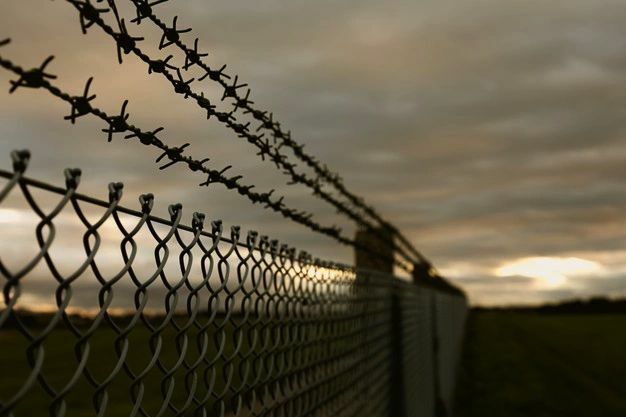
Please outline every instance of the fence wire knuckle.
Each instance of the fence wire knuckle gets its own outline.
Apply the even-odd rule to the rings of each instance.
[[[200,176],[203,188],[218,183],[259,206],[383,262],[411,273],[415,282],[402,281],[391,274],[324,260],[260,233],[208,219],[202,211],[188,214],[180,203],[169,204],[166,217],[155,216],[155,195],[141,193],[132,209],[124,205],[124,184],[110,181],[105,200],[82,193],[80,168],[66,168],[61,187],[26,176],[32,155],[27,149],[10,152],[12,170],[0,170],[0,209],[18,210],[33,218],[32,224],[20,224],[20,239],[29,240],[34,250],[16,255],[3,252],[14,242],[0,244],[0,341],[15,340],[24,346],[21,358],[0,359],[0,370],[20,362],[22,368],[6,383],[0,379],[0,416],[22,416],[31,409],[48,416],[94,415],[238,417],[251,416],[393,416],[434,415],[438,404],[450,405],[453,365],[439,370],[438,364],[457,360],[466,308],[465,295],[438,276],[432,265],[400,231],[344,185],[343,179],[299,144],[270,111],[258,108],[251,98],[252,89],[235,74],[226,73],[226,65],[209,66],[199,38],[175,16],[165,22],[154,11],[170,0],[130,0],[133,15],[123,18],[115,0],[65,0],[76,9],[82,35],[95,26],[112,39],[119,64],[129,54],[145,63],[147,72],[165,78],[173,90],[253,146],[256,155],[287,177],[287,184],[302,185],[380,243],[377,248],[349,236],[338,225],[319,223],[310,211],[291,207],[274,188],[259,190],[240,175],[230,175],[231,166],[213,167],[210,158],[194,156],[190,143],[170,144],[163,126],[147,130],[133,125],[126,100],[111,114],[97,107],[90,76],[79,94],[69,94],[54,84],[56,77],[48,68],[55,57],[50,56],[29,70],[0,55],[0,67],[13,74],[8,93],[24,88],[43,90],[70,106],[63,118],[73,124],[86,117],[100,119],[107,142],[118,140],[136,142],[157,151],[154,162],[160,171],[176,165]],[[143,50],[146,39],[136,32],[145,21],[159,29],[155,44],[165,57],[153,57]],[[214,104],[199,89],[204,80],[220,87]],[[70,245],[61,238],[70,231],[75,235]],[[186,44],[182,34],[192,37],[194,43]],[[176,63],[174,48],[183,61]],[[12,42],[0,39],[0,48]],[[41,305],[46,311],[28,310]]]

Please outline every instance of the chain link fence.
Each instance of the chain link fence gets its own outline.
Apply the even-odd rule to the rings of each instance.
[[[123,185],[110,183],[108,202],[78,193],[80,170],[65,170],[65,188],[24,177],[30,154],[23,151],[13,153],[14,172],[1,171],[0,210],[22,216],[0,231],[0,284],[3,296],[0,306],[0,415],[5,416],[363,416],[441,416],[450,411],[466,307],[463,294],[426,282],[411,283],[386,274],[320,260],[251,231],[244,237],[237,226],[227,232],[219,220],[205,226],[204,214],[194,212],[187,226],[181,205],[169,205],[169,219],[153,215],[154,196],[142,194],[138,211],[121,206]]]
[[[217,168],[190,150],[190,143],[175,145],[165,139],[164,128],[146,129],[134,125],[125,99],[119,112],[107,112],[97,107],[90,77],[79,95],[59,89],[49,67],[54,57],[47,57],[39,67],[27,69],[0,55],[0,67],[14,75],[9,92],[30,88],[47,92],[69,106],[68,122],[90,117],[100,120],[108,142],[122,137],[159,150],[159,170],[178,165],[203,178],[202,186],[220,184],[249,202],[356,250],[356,266],[324,261],[254,232],[242,233],[239,227],[225,228],[220,220],[206,222],[204,213],[185,214],[180,204],[169,205],[166,217],[158,217],[153,194],[140,195],[138,210],[122,206],[123,183],[110,183],[106,201],[77,192],[82,174],[79,169],[66,169],[64,188],[24,176],[31,156],[28,151],[13,151],[13,171],[0,171],[0,265],[0,416],[315,416],[450,416],[466,306],[465,295],[438,276],[428,261],[395,226],[345,186],[339,174],[310,154],[272,114],[253,103],[249,86],[225,71],[226,65],[210,67],[196,37],[192,46],[179,35],[192,32],[174,17],[170,25],[154,12],[155,7],[168,1],[67,0],[63,3],[75,8],[82,33],[99,29],[116,47],[118,61],[129,55],[144,63],[148,73],[164,77],[176,95],[193,103],[213,123],[221,123],[287,178],[288,184],[301,186],[360,228],[355,239],[336,225],[318,222],[313,213],[292,207],[273,189],[259,191],[240,175],[229,175],[231,166]],[[224,91],[214,104],[204,94],[202,81]],[[148,25],[159,32],[158,53],[150,49]],[[394,267],[412,275],[412,282],[393,276]],[[0,39],[0,48],[11,42]]]

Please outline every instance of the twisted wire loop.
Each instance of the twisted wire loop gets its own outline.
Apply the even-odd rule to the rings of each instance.
[[[427,263],[426,258],[414,248],[406,238],[397,229],[383,219],[360,198],[348,191],[339,177],[302,150],[303,146],[291,139],[291,135],[282,131],[279,123],[273,121],[273,115],[252,108],[248,89],[245,97],[239,96],[237,91],[248,84],[238,84],[238,75],[230,85],[226,80],[231,78],[224,73],[225,65],[219,70],[212,69],[202,61],[203,54],[197,51],[197,38],[192,49],[180,40],[180,35],[192,29],[177,29],[177,16],[173,20],[171,28],[153,13],[151,8],[162,1],[150,3],[146,0],[130,0],[137,8],[137,17],[131,20],[139,24],[146,18],[163,30],[159,50],[175,44],[185,55],[185,64],[181,67],[168,63],[172,56],[162,59],[155,59],[146,54],[137,44],[144,38],[131,36],[128,32],[125,22],[118,12],[115,0],[106,0],[114,15],[118,26],[118,31],[106,23],[101,15],[106,13],[109,9],[95,9],[88,0],[66,0],[78,10],[83,33],[86,29],[85,20],[90,25],[97,25],[116,42],[118,61],[122,63],[124,55],[132,53],[144,62],[148,67],[148,72],[161,74],[172,86],[175,92],[186,98],[192,98],[200,108],[207,111],[207,118],[214,117],[256,148],[260,157],[274,163],[277,168],[290,178],[289,184],[303,184],[312,190],[313,195],[326,201],[361,227],[375,234],[384,242],[389,245],[410,264],[417,263]],[[181,70],[187,71],[193,64],[201,67],[206,73],[198,81],[208,78],[221,84],[224,91],[222,99],[231,98],[235,100],[234,109],[229,112],[219,112],[203,94],[196,93],[191,86],[195,78],[184,80]],[[316,177],[312,178],[296,170],[296,165],[287,160],[287,156],[279,150],[284,146],[291,148],[298,157],[315,170]],[[247,124],[238,123],[234,113],[240,108],[251,114],[261,125],[253,132]],[[343,196],[348,198],[349,203],[342,202],[322,187],[322,181],[330,182]],[[398,243],[363,215],[363,211],[385,229],[390,231],[400,239]],[[273,137],[273,145],[263,134],[256,133],[261,129],[269,130]]]
[[[0,208],[10,198],[21,197],[37,219],[35,227],[36,254],[7,260],[4,237],[0,242],[0,281],[3,296],[0,306],[0,342],[17,337],[26,344],[25,352],[8,349],[0,359],[0,368],[10,373],[14,362],[26,362],[27,371],[0,382],[0,416],[21,416],[26,408],[37,415],[64,416],[336,416],[389,416],[400,383],[411,383],[430,374],[394,376],[393,365],[399,350],[392,340],[400,333],[403,339],[405,366],[420,372],[420,358],[430,358],[420,348],[420,338],[427,334],[418,313],[430,291],[383,274],[321,260],[252,231],[243,237],[239,226],[226,230],[219,219],[207,224],[203,213],[193,213],[190,226],[184,222],[181,204],[169,205],[167,220],[153,215],[154,195],[144,194],[139,197],[139,211],[122,206],[123,183],[109,183],[107,202],[78,193],[81,176],[80,169],[65,169],[65,187],[47,184],[24,176],[31,156],[27,150],[11,152],[13,171],[0,171],[5,181],[0,190]],[[60,215],[69,211],[83,230],[73,244],[82,254],[82,260],[72,267],[52,252],[67,222]],[[54,301],[46,314],[27,310],[40,294],[25,287],[36,278],[38,268],[45,270],[44,282],[54,287]],[[115,235],[117,266],[103,251],[105,237]],[[393,297],[402,297],[402,332],[396,332]],[[85,286],[98,302],[87,304],[93,308],[77,312],[72,306],[87,302],[79,289]],[[132,298],[122,312],[113,308],[117,299]],[[48,197],[56,196],[50,209],[39,202],[44,191]],[[61,357],[65,351],[65,358],[54,374],[47,368]],[[459,306],[465,299],[451,296]],[[111,335],[112,350],[106,343],[107,335]],[[22,233],[22,240],[29,240],[29,233]]]
[[[0,170],[0,176],[6,180],[0,191],[0,208],[10,195],[23,197],[27,208],[38,218],[35,228],[36,254],[10,263],[0,251],[0,278],[3,299],[0,314],[0,340],[14,334],[25,341],[27,372],[19,379],[0,380],[0,416],[19,416],[23,405],[42,415],[216,416],[326,416],[387,415],[394,385],[389,370],[394,355],[390,295],[397,292],[405,294],[408,312],[418,287],[383,275],[321,260],[251,231],[244,239],[238,226],[225,231],[221,221],[212,221],[207,230],[203,213],[194,213],[190,225],[184,225],[182,205],[169,205],[169,220],[153,216],[154,195],[141,194],[139,211],[121,206],[123,183],[109,183],[107,202],[77,193],[81,176],[80,169],[65,169],[65,187],[58,187],[23,176],[30,160],[29,151],[13,151],[13,172]],[[70,209],[83,231],[73,244],[84,253],[72,268],[53,254],[61,216]],[[24,287],[43,266],[46,280],[54,282],[54,304],[49,306],[52,312],[33,321]],[[109,273],[111,260],[101,255],[105,227],[114,227],[121,266]],[[97,299],[96,308],[79,315],[71,306],[80,301],[80,284],[95,284]],[[50,360],[46,352],[65,352],[66,361],[54,375],[46,370]],[[0,358],[2,370],[10,370],[14,361],[25,361],[13,351]],[[42,192],[59,197],[50,209],[46,209],[35,196]],[[133,296],[121,314],[113,308],[114,301],[128,292]],[[106,333],[113,333],[113,348],[106,355],[102,349]],[[153,254],[150,264],[138,260],[142,247]],[[81,405],[74,394],[90,398],[90,403]],[[69,331],[71,336],[59,337],[61,331]],[[151,298],[157,307],[148,307]],[[103,209],[95,216],[93,208]]]
[[[19,76],[18,80],[11,81],[11,93],[20,88],[43,88],[56,97],[70,104],[70,114],[63,118],[73,124],[79,118],[91,114],[107,124],[102,131],[107,134],[107,141],[111,141],[114,134],[127,133],[123,138],[138,140],[141,144],[159,149],[163,153],[154,161],[158,163],[165,161],[158,169],[164,169],[179,163],[187,167],[190,171],[204,174],[208,177],[201,185],[219,183],[245,197],[254,204],[260,204],[288,219],[303,225],[311,230],[332,238],[345,245],[358,247],[376,257],[383,257],[383,255],[367,246],[359,243],[342,233],[340,227],[323,225],[315,221],[312,213],[288,207],[284,202],[284,197],[273,198],[274,189],[264,193],[253,191],[254,185],[241,184],[242,176],[227,177],[226,173],[232,166],[228,166],[220,170],[210,168],[206,166],[209,158],[198,159],[184,153],[189,146],[188,142],[178,147],[167,144],[156,135],[165,129],[160,127],[151,131],[140,129],[128,121],[130,116],[127,112],[128,100],[123,102],[119,115],[112,116],[91,104],[97,96],[89,91],[94,78],[89,78],[81,95],[73,96],[61,90],[49,81],[57,77],[44,71],[54,57],[50,56],[39,67],[26,70],[0,55],[0,67],[12,72]],[[397,266],[407,271],[412,271],[413,264],[398,259],[392,259]]]

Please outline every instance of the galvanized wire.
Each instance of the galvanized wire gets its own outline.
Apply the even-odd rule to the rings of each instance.
[[[197,52],[197,42],[192,50],[181,42],[180,35],[191,29],[177,29],[175,17],[172,27],[168,27],[153,14],[151,7],[161,2],[141,2],[137,7],[137,18],[132,19],[138,23],[144,18],[151,18],[163,32],[159,48],[175,45],[185,51],[186,61],[183,66],[176,66],[170,61],[171,55],[164,59],[154,59],[144,52],[137,44],[145,38],[129,35],[125,21],[119,14],[114,0],[106,0],[117,21],[118,31],[105,22],[101,16],[109,9],[97,8],[88,0],[65,0],[78,9],[82,32],[86,33],[87,28],[94,25],[99,27],[116,42],[118,59],[122,63],[123,55],[132,53],[147,65],[149,73],[158,73],[170,82],[174,91],[185,98],[192,98],[198,106],[207,112],[207,118],[213,117],[258,149],[257,155],[274,163],[277,169],[289,177],[292,184],[303,184],[312,190],[313,194],[335,207],[338,212],[345,215],[362,227],[377,235],[380,240],[393,247],[395,251],[409,263],[428,263],[425,257],[417,251],[399,231],[381,218],[359,198],[347,192],[340,179],[326,168],[322,168],[317,161],[302,151],[302,146],[291,140],[290,135],[281,131],[277,124],[264,113],[250,107],[248,97],[239,97],[237,90],[248,84],[238,84],[238,75],[230,85],[225,81],[230,76],[224,76],[225,65],[219,70],[213,70],[201,61],[204,54]],[[193,63],[201,67],[207,72],[200,80],[207,78],[220,82],[225,90],[222,99],[232,98],[236,100],[235,109],[229,112],[219,112],[203,94],[196,93],[190,85],[196,80],[183,78],[182,71],[190,68]],[[238,123],[234,114],[238,108],[245,108],[261,123],[261,127],[269,128],[274,136],[274,144],[264,138],[264,133],[258,134],[259,129],[252,131],[247,124]],[[288,161],[287,156],[279,150],[284,146],[290,148],[308,164],[314,164],[317,177],[311,178],[305,174],[296,170],[296,165]],[[339,191],[350,200],[350,204],[344,203],[322,188],[323,179],[330,179],[330,183],[334,185],[341,184]],[[367,220],[358,210],[362,209],[375,218],[383,227],[399,237],[402,247],[386,233]]]
[[[24,357],[14,348],[5,348],[0,356],[0,416],[46,415],[143,416],[378,416],[401,417],[442,415],[450,410],[466,306],[464,294],[433,273],[429,263],[401,233],[344,186],[340,177],[303,150],[269,113],[254,108],[238,79],[204,64],[197,38],[192,49],[181,42],[176,17],[170,27],[153,14],[152,7],[167,0],[132,0],[137,12],[136,24],[148,18],[162,30],[160,50],[174,44],[185,53],[185,66],[175,67],[170,58],[152,59],[136,46],[143,38],[130,35],[112,0],[107,0],[108,8],[86,0],[66,0],[78,9],[82,33],[96,24],[115,40],[119,59],[132,52],[148,65],[148,72],[161,73],[179,94],[191,98],[203,109],[256,147],[260,156],[270,160],[295,183],[304,184],[404,258],[391,261],[414,275],[413,284],[387,274],[322,260],[252,231],[244,238],[236,225],[227,233],[219,219],[206,229],[204,213],[193,213],[190,225],[184,223],[181,204],[169,205],[169,220],[153,215],[154,195],[141,194],[139,210],[122,207],[123,183],[110,183],[106,202],[77,192],[82,171],[66,168],[64,188],[26,177],[31,152],[13,151],[13,172],[1,170],[0,207],[11,198],[20,198],[36,220],[30,231],[25,223],[11,226],[24,229],[17,239],[0,234],[0,345],[21,340]],[[189,143],[174,147],[161,140],[163,128],[147,131],[130,124],[125,100],[118,115],[110,115],[94,106],[90,77],[81,95],[69,95],[51,83],[50,58],[29,71],[0,56],[0,66],[18,75],[9,92],[22,88],[44,89],[70,105],[69,122],[90,114],[102,120],[109,143],[117,133],[160,150],[160,170],[179,163],[207,177],[201,185],[219,183],[305,227],[380,258],[383,252],[345,236],[338,227],[318,224],[310,213],[292,209],[271,192],[257,192],[239,176],[227,177],[225,171],[207,167],[208,160],[187,155]],[[182,73],[195,65],[205,70],[205,77],[222,85],[224,99],[234,99],[234,110],[220,113],[204,95],[195,93]],[[67,214],[83,229],[71,247],[63,246],[58,237],[68,225]],[[316,174],[313,179],[302,173],[279,151],[286,146]],[[235,119],[234,113],[241,109],[261,124],[255,131]],[[74,265],[54,251],[82,251],[80,261]],[[112,8],[119,30],[115,30],[100,17]],[[103,246],[113,238],[116,245],[116,264]],[[349,203],[342,202],[321,187],[330,183]],[[56,197],[51,207],[40,202],[41,193]],[[88,311],[77,312],[73,306],[89,300]],[[37,247],[33,254],[18,249],[29,243]],[[114,334],[110,346],[102,345],[106,334]],[[54,293],[49,305],[38,300]],[[146,248],[150,254],[148,263],[140,255]],[[256,132],[270,132],[273,142]],[[127,304],[121,311],[116,303],[126,300]],[[48,313],[29,311],[44,306]],[[27,365],[20,373],[18,363]]]
[[[333,186],[356,207],[363,210],[380,224],[393,231],[413,254],[418,258],[423,257],[404,236],[395,228],[381,217],[372,206],[366,204],[364,200],[348,190],[339,174],[330,170],[328,166],[323,164],[312,155],[304,150],[304,146],[292,138],[291,132],[283,129],[280,122],[274,120],[273,113],[256,107],[250,98],[251,90],[246,83],[238,84],[239,75],[234,75],[234,81],[230,84],[233,78],[225,71],[226,65],[215,70],[202,59],[209,54],[198,51],[199,38],[195,38],[193,48],[184,43],[179,34],[191,32],[191,28],[180,30],[175,27],[179,17],[175,16],[171,27],[155,14],[153,7],[159,4],[165,3],[169,0],[152,1],[146,0],[129,0],[135,7],[137,16],[130,21],[139,24],[145,19],[150,21],[162,31],[162,35],[159,50],[174,44],[185,56],[184,70],[188,70],[194,66],[200,67],[206,74],[197,80],[208,79],[220,85],[223,90],[222,101],[228,98],[232,99],[234,111],[242,109],[245,114],[250,114],[259,124],[256,131],[264,130],[272,135],[274,144],[278,143],[282,146],[290,149],[297,158],[313,169],[319,178]],[[247,87],[245,94],[240,94],[238,89]],[[116,2],[109,3],[114,6]]]
[[[283,129],[280,122],[274,120],[273,113],[256,107],[250,98],[251,90],[246,83],[238,84],[239,75],[234,75],[234,83],[230,84],[232,77],[225,71],[226,65],[222,66],[218,69],[212,68],[202,59],[209,54],[198,51],[198,38],[195,38],[193,47],[186,45],[178,34],[182,33],[191,32],[191,28],[181,30],[176,28],[178,16],[175,16],[171,27],[154,13],[153,7],[159,4],[165,3],[169,0],[148,1],[150,0],[129,0],[135,7],[137,16],[130,21],[139,24],[145,19],[150,21],[162,31],[162,37],[158,49],[163,49],[174,44],[185,56],[184,70],[188,70],[194,66],[200,67],[206,74],[197,80],[207,79],[219,84],[223,90],[222,101],[228,98],[232,99],[234,111],[242,109],[245,114],[250,114],[259,124],[256,131],[263,130],[269,132],[272,136],[274,144],[279,143],[279,147],[285,147],[291,150],[296,157],[314,170],[318,178],[332,185],[357,208],[361,209],[386,229],[391,230],[404,246],[418,259],[425,260],[423,256],[398,229],[382,218],[372,206],[365,203],[364,199],[358,196],[347,189],[340,175],[336,172],[331,171],[327,165],[322,163],[309,153],[304,150],[304,145],[298,142],[292,138],[291,132]],[[239,94],[239,88],[247,87],[245,94]],[[111,1],[110,5],[114,6],[115,2]]]
[[[301,224],[314,231],[330,237],[343,244],[359,248],[370,253],[374,256],[381,257],[379,253],[341,233],[341,229],[336,226],[326,226],[314,221],[312,213],[291,208],[284,203],[284,197],[273,198],[274,189],[267,192],[253,192],[254,185],[246,185],[241,183],[242,176],[227,177],[225,173],[231,166],[219,170],[208,168],[206,164],[210,158],[198,159],[183,153],[188,149],[189,143],[174,147],[168,145],[157,136],[164,128],[160,127],[151,131],[143,130],[128,122],[127,101],[122,104],[120,114],[112,116],[94,106],[92,102],[97,96],[89,92],[94,78],[89,78],[81,95],[71,96],[49,82],[57,77],[46,72],[46,68],[55,57],[49,56],[39,67],[26,70],[0,55],[0,66],[18,75],[18,79],[11,82],[10,93],[20,88],[43,88],[56,97],[70,104],[70,114],[64,117],[73,124],[79,118],[90,114],[103,120],[107,125],[104,130],[110,143],[114,134],[128,133],[124,138],[138,140],[144,145],[154,147],[163,152],[155,162],[167,161],[158,168],[164,169],[178,163],[185,165],[189,170],[207,175],[206,179],[201,185],[219,183],[245,197],[254,204],[259,204],[280,214],[286,218]],[[412,271],[412,265],[394,258],[394,263],[406,271]]]
[[[465,297],[398,280],[391,276],[319,260],[251,231],[244,240],[238,227],[231,228],[229,240],[220,221],[212,221],[210,233],[204,230],[205,215],[194,212],[191,225],[183,227],[181,204],[169,206],[169,221],[152,216],[154,196],[141,195],[139,211],[121,207],[123,184],[110,183],[108,202],[76,193],[82,176],[79,169],[65,170],[65,187],[57,187],[24,177],[31,155],[26,151],[12,152],[13,172],[0,171],[6,182],[0,190],[0,206],[11,196],[21,196],[38,221],[33,227],[37,252],[20,260],[5,258],[7,246],[25,242],[2,240],[0,247],[0,278],[4,308],[0,310],[0,341],[17,333],[25,343],[28,373],[0,379],[0,415],[19,417],[22,407],[28,406],[36,415],[161,416],[410,416],[406,410],[424,403],[427,415],[433,415],[431,391],[409,391],[416,377],[432,382],[435,375],[424,373],[420,364],[439,355],[431,350],[443,324],[449,331],[439,344],[451,346],[445,352],[457,352],[465,308]],[[74,242],[85,253],[82,262],[70,268],[52,252],[66,222],[59,221],[60,214],[69,210],[83,227],[82,237]],[[54,282],[55,301],[49,314],[27,312],[26,285],[41,267],[45,268],[44,282]],[[105,224],[117,231],[119,269],[104,272],[103,263],[112,261],[102,255]],[[97,295],[97,304],[90,314],[75,315],[71,309],[80,285],[89,285]],[[106,353],[113,359],[105,374],[98,372],[102,334],[113,332],[115,349]],[[62,364],[63,381],[45,369],[51,360],[45,353],[63,348],[69,355]],[[133,303],[121,315],[112,308],[114,300],[130,290]],[[50,209],[44,208],[33,191],[50,193],[59,196]],[[92,397],[91,411],[76,408],[76,391]],[[12,373],[17,359],[6,354],[0,357],[0,369]],[[139,262],[139,252],[146,247],[153,253],[152,265]],[[87,214],[94,205],[103,208],[93,221]],[[438,310],[458,312],[437,322]],[[424,308],[436,293],[438,308]],[[159,308],[150,310],[147,303],[156,299]],[[137,351],[148,352],[137,362]],[[454,361],[447,355],[434,360]],[[150,242],[138,237],[147,232]],[[39,403],[35,391],[45,398]],[[25,232],[19,239],[30,240]]]

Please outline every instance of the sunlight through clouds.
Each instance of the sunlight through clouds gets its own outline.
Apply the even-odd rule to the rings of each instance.
[[[557,287],[567,283],[567,277],[602,273],[604,268],[599,263],[580,258],[572,257],[531,257],[520,259],[507,263],[496,269],[495,274],[499,277],[521,276],[543,280],[548,287]]]
[[[626,224],[626,125],[626,61],[621,53],[626,47],[623,0],[517,1],[391,0],[384,2],[350,0],[342,2],[277,0],[238,2],[193,0],[158,5],[166,22],[178,14],[180,24],[194,29],[180,37],[192,45],[196,36],[211,65],[224,65],[252,88],[251,100],[274,116],[311,154],[342,175],[346,185],[402,230],[447,278],[464,287],[474,304],[534,303],[599,295],[626,297],[626,253],[624,248]],[[310,211],[323,223],[340,225],[348,236],[357,228],[302,187],[286,186],[286,178],[254,154],[246,141],[233,140],[233,133],[190,102],[172,100],[170,85],[147,75],[144,63],[130,56],[118,66],[113,41],[96,28],[81,36],[74,8],[60,1],[15,0],[1,2],[0,17],[4,36],[11,36],[12,43],[1,48],[3,55],[30,67],[51,53],[56,57],[52,67],[59,86],[74,92],[83,90],[85,80],[93,75],[98,108],[115,113],[128,97],[132,116],[139,127],[164,126],[167,143],[176,144],[184,137],[197,157],[210,157],[212,167],[233,166],[233,175],[241,175],[260,190],[278,189],[292,206]],[[168,204],[181,202],[187,213],[202,212],[215,219],[269,236],[325,259],[351,264],[353,251],[249,204],[224,187],[197,188],[202,180],[180,165],[160,171],[153,161],[160,155],[120,136],[109,142],[101,138],[102,121],[87,117],[70,126],[62,117],[68,109],[65,104],[36,90],[23,90],[0,100],[0,169],[10,170],[10,151],[30,148],[34,158],[26,175],[63,186],[62,172],[67,166],[84,169],[80,192],[106,198],[106,184],[112,180],[125,182],[123,205],[137,209],[136,196],[150,191],[157,197],[156,215],[167,217]],[[34,229],[40,220],[20,197],[0,207],[0,255],[6,263],[37,251]],[[195,87],[225,110],[217,84],[196,81],[203,73],[191,67]],[[62,212],[53,223],[64,226],[80,240],[84,230],[70,210]],[[149,32],[142,44],[147,48],[158,46],[160,34]],[[130,1],[119,9],[126,19],[136,17]],[[13,75],[0,70],[0,85],[8,85]],[[106,223],[102,230],[104,240],[116,233]],[[80,251],[58,251],[73,261]],[[48,208],[58,199],[45,200]],[[522,274],[501,280],[505,274]]]

